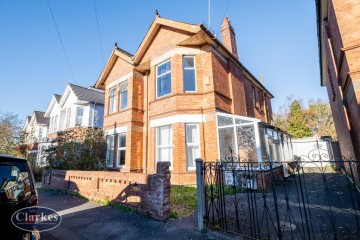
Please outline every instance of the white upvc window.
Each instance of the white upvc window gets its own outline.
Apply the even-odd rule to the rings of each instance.
[[[43,129],[41,126],[39,129],[39,135],[38,136],[39,142],[42,142],[43,134]]]
[[[71,108],[68,108],[67,112],[66,123],[66,128],[69,128],[70,127],[71,113]]]
[[[118,135],[118,141],[117,158],[117,167],[121,167],[125,165],[126,147],[126,133],[123,133]]]
[[[126,109],[128,105],[128,81],[124,81],[126,82],[121,83],[119,89],[120,94],[119,99],[120,103],[119,101],[119,104],[121,111],[122,109]]]
[[[106,140],[107,140],[106,158],[106,165],[109,167],[113,167],[114,153],[114,135],[108,135]]]
[[[84,108],[82,107],[77,107],[76,120],[76,125],[82,125],[84,110]]]
[[[173,156],[172,148],[173,150],[172,141],[172,126],[170,125],[166,126],[157,127],[156,130],[156,158],[158,162],[165,161],[170,161],[172,166]]]
[[[110,88],[109,101],[109,112],[110,114],[116,112],[116,88],[112,88],[111,90]]]
[[[200,158],[200,139],[199,128],[199,124],[186,124],[186,137],[185,135],[186,141],[186,155],[187,169],[190,170],[194,170],[196,166],[195,163],[195,159]]]
[[[183,84],[184,92],[195,92],[196,90],[196,78],[195,61],[195,57],[193,56],[183,56]]]
[[[161,64],[157,65],[156,70],[156,82],[157,88],[156,86],[157,92],[157,96],[158,98],[166,95],[171,94],[171,60],[167,60],[167,61]]]
[[[53,125],[53,132],[56,132],[58,127],[57,124],[58,116],[57,114],[54,118]]]

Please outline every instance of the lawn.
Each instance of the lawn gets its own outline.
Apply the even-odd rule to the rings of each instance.
[[[195,210],[197,206],[197,195],[196,188],[192,186],[182,186],[172,185],[171,188],[171,197],[170,201],[171,205],[171,212],[170,217],[176,219],[186,217],[192,214]]]

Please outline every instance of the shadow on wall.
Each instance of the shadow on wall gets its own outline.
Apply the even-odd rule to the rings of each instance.
[[[138,212],[146,215],[161,221],[165,221],[169,219],[170,215],[170,172],[169,170],[170,162],[158,162],[156,174],[133,173],[117,172],[91,171],[75,171],[53,170],[48,172],[44,172],[43,179],[43,186],[45,187],[64,190],[69,192],[78,193],[85,197],[100,200],[105,200],[130,206]]]

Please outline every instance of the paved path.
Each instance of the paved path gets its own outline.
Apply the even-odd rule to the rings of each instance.
[[[39,206],[49,207],[59,212],[62,216],[62,222],[59,227],[47,232],[43,232],[41,236],[43,240],[62,239],[70,240],[85,239],[153,239],[159,240],[164,239],[227,239],[229,237],[221,236],[217,233],[212,232],[202,235],[196,230],[197,224],[195,215],[179,220],[171,220],[166,223],[159,222],[135,213],[130,213],[93,203],[75,196],[54,191],[39,191]]]

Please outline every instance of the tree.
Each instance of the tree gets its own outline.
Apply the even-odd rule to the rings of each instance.
[[[77,128],[69,131],[61,131],[57,133],[57,137],[52,145],[46,150],[47,160],[50,168],[66,170],[105,170],[105,157],[106,145],[104,133],[101,129],[84,128],[78,127]]]
[[[296,138],[300,138],[312,136],[312,133],[307,125],[308,121],[307,117],[306,116],[303,112],[303,110],[298,100],[294,100],[291,104],[290,107],[290,111],[287,119],[289,130],[288,130],[291,135]]]
[[[11,112],[6,112],[0,111],[0,154],[17,155],[16,149],[16,145],[21,133],[21,126],[22,122],[19,120],[18,115]]]
[[[307,116],[308,122],[308,126],[315,137],[316,136],[331,136],[333,140],[336,140],[337,138],[335,127],[330,106],[328,103],[319,99],[315,101],[314,100],[310,100],[309,105],[310,106],[306,109],[305,114]]]
[[[310,100],[307,108],[303,108],[301,103],[302,101],[301,99],[297,99],[293,96],[289,96],[287,100],[284,105],[280,106],[278,113],[274,113],[274,118],[272,122],[273,125],[282,129],[292,134],[294,138],[299,138],[311,136],[331,136],[333,140],[337,139],[331,111],[329,103],[321,100]]]

